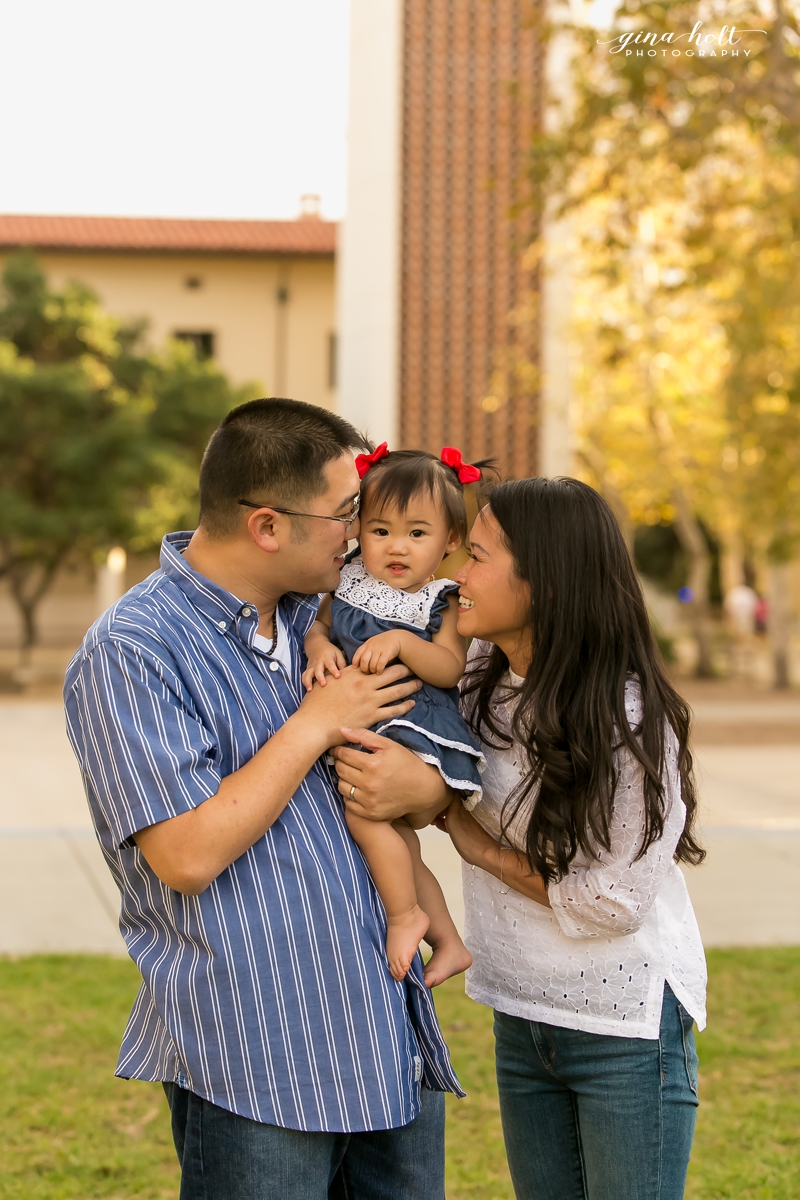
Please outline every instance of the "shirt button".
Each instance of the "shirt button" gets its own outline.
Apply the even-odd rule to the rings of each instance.
[[[222,620],[218,622],[218,627],[224,631],[227,627],[227,623],[223,620]]]
[[[251,611],[250,607],[244,607],[242,610],[242,614],[244,617],[248,617],[251,615]]]
[[[277,661],[271,661],[269,665],[269,670],[273,672],[277,671],[281,668]]]

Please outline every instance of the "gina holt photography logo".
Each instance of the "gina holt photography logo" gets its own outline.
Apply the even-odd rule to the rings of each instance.
[[[609,47],[608,53],[642,57],[657,57],[660,51],[662,56],[741,57],[747,58],[761,47],[755,43],[754,35],[766,35],[767,31],[758,29],[746,29],[738,30],[736,26],[723,25],[717,33],[703,32],[703,21],[697,21],[691,31],[683,33],[650,31],[645,29],[625,32],[605,41],[598,39],[597,45]]]

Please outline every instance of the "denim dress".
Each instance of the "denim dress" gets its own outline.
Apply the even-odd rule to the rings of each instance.
[[[407,630],[428,642],[440,630],[449,595],[458,591],[459,584],[447,579],[434,580],[412,594],[370,576],[359,556],[344,565],[331,607],[331,641],[340,648],[349,664],[358,648],[371,637],[388,631]],[[423,687],[414,695],[415,707],[405,716],[380,723],[372,730],[408,748],[424,761],[437,767],[445,781],[461,794],[466,807],[471,808],[479,801],[482,792],[479,768],[484,765],[484,755],[459,713],[459,688],[441,689],[423,681]]]

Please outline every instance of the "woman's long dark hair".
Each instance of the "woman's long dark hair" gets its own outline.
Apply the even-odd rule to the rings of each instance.
[[[645,819],[639,858],[663,833],[665,817],[664,772],[666,726],[672,726],[679,745],[679,772],[687,820],[675,853],[677,861],[696,864],[706,856],[693,833],[697,804],[689,743],[689,708],[668,681],[652,632],[641,588],[613,510],[594,489],[574,479],[529,478],[500,484],[489,491],[489,506],[512,555],[516,575],[530,587],[533,657],[519,693],[511,733],[527,749],[530,770],[503,808],[503,828],[507,829],[539,785],[527,827],[526,850],[532,869],[548,881],[562,879],[579,849],[593,859],[599,846],[610,850],[610,828],[617,777],[613,751],[624,744],[644,770]],[[464,687],[473,731],[491,746],[508,745],[510,740],[493,711],[493,694],[509,665],[505,653],[496,645],[487,656],[475,660]],[[632,732],[625,712],[625,685],[632,675],[639,680],[643,709],[642,723]]]

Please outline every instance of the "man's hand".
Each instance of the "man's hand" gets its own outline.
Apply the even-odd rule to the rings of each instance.
[[[403,636],[402,631],[388,631],[369,638],[357,649],[351,664],[365,673],[381,674],[390,663],[402,656]]]
[[[373,820],[392,820],[410,813],[439,812],[447,805],[452,793],[435,767],[424,762],[406,748],[365,728],[343,728],[341,732],[348,740],[360,744],[373,753],[367,753],[340,745],[333,751],[339,780],[338,787],[352,813]],[[351,787],[356,789],[351,798]]]
[[[329,678],[325,689],[315,688],[305,696],[299,710],[289,721],[313,722],[319,731],[321,742],[320,753],[331,747],[343,744],[347,740],[341,728],[343,719],[359,726],[369,727],[381,722],[406,715],[414,706],[413,695],[422,685],[419,680],[410,676],[410,669],[398,662],[385,670],[380,676],[366,675],[353,666],[345,667],[338,678]]]

